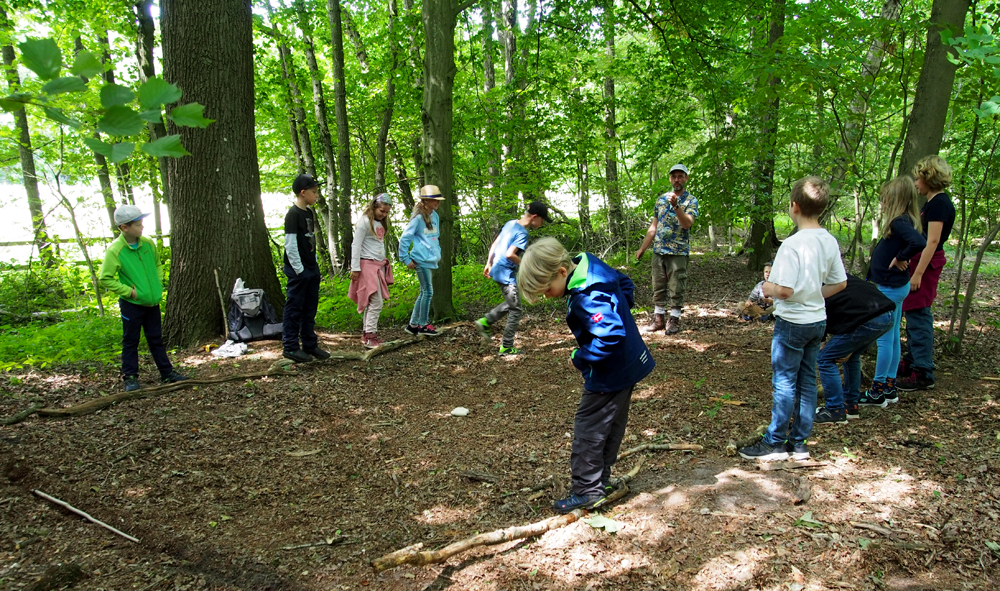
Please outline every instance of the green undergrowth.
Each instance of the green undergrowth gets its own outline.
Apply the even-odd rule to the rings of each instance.
[[[10,371],[30,366],[42,368],[52,365],[84,362],[115,363],[121,351],[122,326],[120,317],[110,313],[101,319],[94,310],[66,316],[63,322],[51,323],[34,322],[18,326],[0,325],[0,371]],[[145,350],[145,344],[140,342],[140,351]]]

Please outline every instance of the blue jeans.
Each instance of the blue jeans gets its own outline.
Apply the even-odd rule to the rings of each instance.
[[[831,335],[818,356],[818,368],[824,391],[824,403],[826,408],[833,410],[844,409],[846,404],[856,404],[860,395],[861,369],[861,357],[871,344],[889,331],[893,322],[893,311],[888,311],[870,320],[858,327],[852,333]],[[836,360],[845,358],[843,384]]]
[[[795,324],[777,317],[773,331],[772,348],[773,394],[772,421],[763,439],[770,445],[775,446],[786,442],[801,443],[807,439],[811,432],[817,402],[816,367],[821,340],[825,332],[826,321],[804,324]]]
[[[906,329],[907,341],[907,350],[906,358],[914,369],[919,370],[925,374],[929,380],[934,380],[933,370],[934,366],[933,359],[933,338],[934,334],[932,313],[930,307],[925,307],[904,312],[907,323]]]
[[[429,324],[429,313],[431,301],[433,295],[432,274],[432,269],[418,266],[414,270],[417,276],[420,287],[419,293],[414,305],[410,320],[410,325],[423,327]]]
[[[887,378],[896,378],[897,371],[901,353],[900,334],[900,328],[902,311],[901,307],[903,301],[910,292],[910,285],[907,283],[902,286],[895,288],[880,285],[876,287],[896,305],[893,314],[893,324],[887,332],[877,339],[878,352],[874,380],[884,383]]]

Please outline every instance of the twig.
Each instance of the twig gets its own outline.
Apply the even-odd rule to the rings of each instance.
[[[801,468],[814,468],[828,466],[828,462],[819,462],[806,460],[800,461],[790,460],[792,461],[771,462],[761,463],[757,465],[757,468],[762,471],[770,471],[787,470]]]
[[[327,538],[323,541],[296,545],[290,545],[282,547],[282,550],[293,550],[313,547],[322,546],[331,546],[343,543],[347,538],[342,536],[337,538]]]
[[[223,334],[228,336],[228,317],[226,311],[224,298],[221,287],[218,274],[218,269],[213,269],[218,295],[219,295],[220,307],[222,314],[222,320]]]
[[[724,404],[727,404],[740,406],[748,404],[747,402],[735,400],[726,399],[717,397],[710,397],[710,401],[720,402]]]
[[[62,507],[82,517],[115,533],[135,543],[139,543],[138,539],[124,533],[78,509],[65,502],[50,496],[35,488],[32,492],[38,496]]]
[[[887,537],[894,539],[898,537],[898,532],[896,532],[887,528],[873,524],[862,522],[858,522],[850,521],[850,525],[857,528],[873,531]]]
[[[459,474],[457,475],[476,481],[495,483],[499,481],[500,477],[487,473],[468,470],[457,473]]]
[[[663,444],[656,444],[650,443],[637,446],[619,454],[618,461],[636,453],[647,450],[652,451],[661,451],[665,450],[678,451],[699,451],[703,450],[703,446],[695,444],[685,443]]]
[[[40,403],[35,403],[30,407],[8,418],[0,420],[0,425],[7,426],[19,423],[25,420],[44,406]]]

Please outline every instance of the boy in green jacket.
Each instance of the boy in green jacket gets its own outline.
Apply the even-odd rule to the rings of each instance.
[[[159,371],[163,384],[189,379],[175,371],[168,357],[162,338],[160,305],[163,289],[161,276],[162,266],[154,243],[151,239],[142,236],[143,226],[142,219],[149,215],[142,213],[138,207],[126,204],[118,207],[114,213],[114,220],[121,233],[108,249],[100,271],[100,283],[107,290],[118,295],[123,327],[122,354],[122,372],[126,392],[141,388],[138,377],[138,346],[141,332],[145,333],[150,352]]]

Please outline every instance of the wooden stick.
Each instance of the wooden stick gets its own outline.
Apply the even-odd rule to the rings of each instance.
[[[215,278],[215,281],[220,302],[220,307],[222,314],[222,319],[223,335],[228,338],[228,318],[226,310],[224,297],[221,288],[217,269],[213,269]]]
[[[801,461],[791,460],[790,461],[768,462],[758,464],[757,468],[762,471],[773,471],[803,468],[810,468],[823,467],[829,465],[827,462],[820,462],[805,460]]]
[[[135,543],[139,543],[138,539],[124,533],[109,525],[94,518],[88,514],[76,508],[65,502],[50,496],[38,489],[31,491],[38,496],[62,507],[76,514],[121,536]]]
[[[639,452],[648,450],[653,451],[661,451],[665,450],[680,451],[699,451],[703,450],[703,446],[695,444],[686,443],[660,444],[648,443],[632,448],[618,455],[619,460]]]
[[[35,403],[30,407],[6,419],[0,419],[0,425],[7,426],[21,422],[25,420],[44,406],[40,403]]]
[[[887,528],[873,524],[862,522],[850,521],[850,525],[857,528],[864,529],[875,532],[887,537],[894,539],[898,537],[897,533]]]

